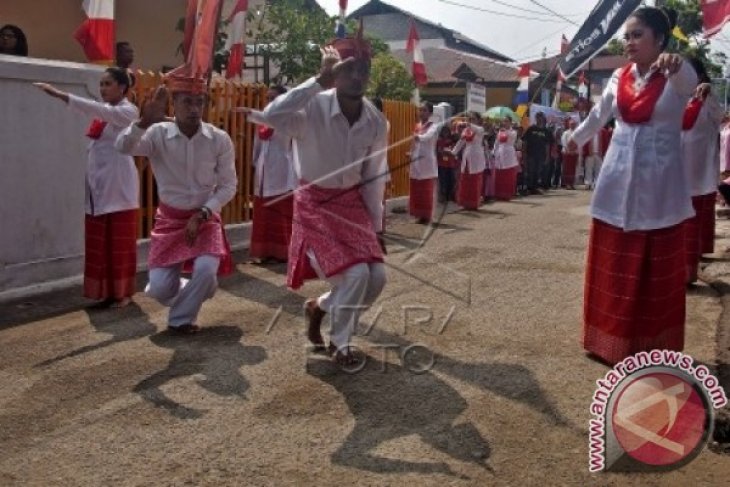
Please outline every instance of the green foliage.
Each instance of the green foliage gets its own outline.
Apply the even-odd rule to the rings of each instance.
[[[304,0],[281,0],[265,7],[265,21],[260,22],[254,36],[256,42],[264,45],[260,52],[267,56],[280,70],[274,81],[285,83],[298,83],[317,73],[320,67],[321,55],[318,47],[325,44],[334,37],[334,20],[320,10],[309,8]]]
[[[400,61],[396,60],[389,52],[382,52],[374,56],[372,61],[370,83],[368,88],[367,97],[378,97],[396,100],[407,101],[411,99],[412,93],[415,87],[413,80],[410,74]]]

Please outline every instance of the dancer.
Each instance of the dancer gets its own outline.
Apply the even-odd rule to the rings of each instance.
[[[308,339],[319,349],[325,349],[320,327],[325,313],[329,313],[332,325],[328,350],[340,365],[352,365],[360,362],[349,343],[362,310],[373,303],[385,286],[384,247],[381,236],[383,208],[382,204],[387,170],[387,121],[374,105],[364,98],[370,72],[371,47],[359,31],[358,36],[337,39],[324,49],[320,73],[273,101],[264,111],[265,119],[275,128],[294,138],[296,169],[301,184],[295,193],[293,233],[289,256],[288,285],[294,289],[301,287],[305,279],[318,277],[327,281],[333,288],[318,298],[308,300],[304,308],[308,317]]]
[[[682,222],[694,214],[681,156],[682,115],[685,105],[696,89],[697,77],[692,67],[676,54],[664,53],[676,22],[676,11],[643,6],[631,14],[625,25],[625,51],[631,63],[613,74],[601,98],[569,142],[574,150],[589,141],[613,115],[616,119],[616,128],[592,199],[591,212],[593,219],[589,241],[585,287],[583,344],[586,350],[603,361],[614,364],[637,352],[655,349],[682,350],[684,342],[685,300],[684,230]]]
[[[138,117],[138,109],[125,98],[131,82],[125,69],[117,68],[107,68],[100,81],[101,103],[61,91],[46,83],[33,83],[49,95],[65,102],[69,108],[93,118],[86,135],[90,140],[86,173],[85,222],[85,253],[83,293],[85,297],[98,301],[94,306],[120,308],[129,304],[134,293],[137,257],[136,251],[139,199],[139,180],[133,157],[118,153],[114,146],[118,134]]]
[[[148,261],[149,281],[145,292],[169,308],[168,327],[172,331],[184,334],[196,333],[200,329],[195,322],[204,301],[213,297],[217,287],[216,273],[225,274],[232,272],[230,252],[219,213],[222,207],[234,197],[237,185],[233,144],[227,133],[208,123],[202,123],[202,114],[207,102],[205,79],[172,74],[166,78],[167,88],[160,86],[143,108],[140,120],[132,124],[119,135],[115,146],[121,153],[147,156],[151,163],[158,189],[159,203],[151,236]],[[164,121],[168,99],[168,89],[172,94],[175,121]],[[181,272],[191,269],[193,274],[190,280],[180,278]]]

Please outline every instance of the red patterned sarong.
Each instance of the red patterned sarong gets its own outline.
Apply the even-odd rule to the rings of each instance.
[[[305,280],[318,278],[306,252],[312,251],[320,268],[326,277],[331,277],[357,264],[383,262],[383,254],[373,227],[371,218],[366,208],[358,187],[344,188],[323,188],[302,181],[300,188],[295,191],[294,202],[294,213],[291,244],[289,248],[289,257],[287,283],[292,289],[299,289]]]
[[[232,273],[233,267],[229,246],[220,216],[216,213],[206,222],[201,222],[197,236],[192,246],[187,245],[185,234],[185,229],[189,219],[193,215],[200,210],[180,210],[160,203],[155,216],[155,223],[150,236],[150,247],[148,261],[148,268],[169,267],[183,262],[183,272],[191,272],[194,259],[201,255],[213,255],[221,258],[218,275],[226,275]]]
[[[507,169],[495,169],[495,199],[505,201],[511,200],[515,195],[517,187],[517,182],[518,166]]]
[[[696,214],[699,219],[699,224],[700,254],[710,254],[714,252],[716,215],[715,213],[716,191],[708,194],[700,196],[699,206],[695,206],[695,210]]]
[[[482,195],[483,172],[475,174],[471,174],[461,171],[459,180],[458,189],[456,197],[457,204],[468,210],[476,210],[480,206]]]
[[[625,232],[621,229],[593,219],[588,249],[584,296],[584,315],[583,344],[585,349],[611,364],[616,363],[633,354],[654,349],[682,350],[684,344],[685,288],[684,224],[656,230]]]
[[[432,218],[434,206],[434,194],[436,178],[428,179],[416,179],[410,178],[409,213],[413,216],[420,219],[426,219],[430,221]]]
[[[287,261],[292,228],[293,206],[293,194],[268,197],[254,197],[253,220],[249,253],[252,258],[273,258],[283,261]]]
[[[86,215],[85,220],[85,254],[84,277],[84,296],[96,300],[114,299],[119,300],[133,295],[135,290],[136,261],[137,253],[137,226],[138,210],[133,209],[124,211],[114,212],[98,216]]]
[[[578,162],[578,154],[563,154],[561,181],[562,186],[574,186],[575,182],[576,170]]]

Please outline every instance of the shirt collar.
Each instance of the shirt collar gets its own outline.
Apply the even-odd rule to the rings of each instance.
[[[344,119],[344,113],[343,115],[337,97],[336,92],[333,88],[330,104],[330,117],[333,118],[340,114]],[[364,123],[368,117],[367,106],[364,99],[363,102],[363,106],[361,110],[360,116],[353,125],[352,128],[356,127]]]
[[[176,123],[174,122],[169,122],[166,129],[166,138],[171,139],[182,135]],[[213,134],[211,129],[207,123],[201,123],[201,127],[198,133],[202,133],[206,138],[211,139],[213,138]]]

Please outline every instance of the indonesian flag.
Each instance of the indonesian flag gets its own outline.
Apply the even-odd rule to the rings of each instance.
[[[336,28],[335,32],[337,38],[346,38],[346,13],[348,4],[348,0],[339,0],[339,15],[338,19],[336,23]]]
[[[185,66],[187,74],[192,77],[206,77],[211,69],[212,58],[219,14],[219,9],[221,5],[221,0],[188,0],[188,4],[183,45],[183,50],[186,60]]]
[[[588,93],[587,81],[585,76],[585,72],[583,71],[582,71],[579,77],[578,84],[578,93],[579,97],[584,98],[586,98]]]
[[[562,86],[565,81],[565,79],[561,71],[558,68],[557,73],[556,88],[556,92],[553,100],[552,107],[555,109],[559,109],[559,107],[561,96]]]
[[[730,0],[700,0],[703,20],[703,33],[706,38],[708,38],[718,33],[722,28],[730,19]]]
[[[229,56],[226,68],[226,78],[233,78],[242,76],[244,61],[244,41],[246,21],[246,17],[248,6],[248,0],[238,0],[227,20],[229,23],[229,31],[225,47],[229,52]]]
[[[75,32],[74,37],[81,45],[88,60],[95,63],[112,63],[114,59],[115,27],[114,22],[114,0],[84,0],[82,6],[87,18]]]
[[[570,43],[566,36],[563,34],[562,36],[560,48],[560,55],[564,55],[568,53],[570,47]]]
[[[530,66],[529,64],[523,64],[520,68],[518,75],[519,79],[519,84],[516,92],[515,99],[515,105],[526,104],[529,100],[529,88]]]
[[[410,21],[410,30],[406,50],[413,55],[412,72],[415,83],[418,86],[425,86],[428,82],[425,64],[422,50],[420,46],[420,40],[415,23],[412,18]]]

